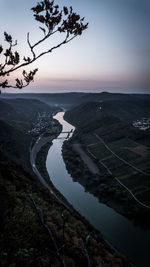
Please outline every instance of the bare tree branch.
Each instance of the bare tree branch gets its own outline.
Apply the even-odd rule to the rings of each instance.
[[[32,9],[35,19],[45,27],[39,27],[42,31],[44,33],[44,37],[39,40],[32,45],[30,41],[30,36],[28,31],[27,38],[27,43],[30,49],[32,55],[31,59],[29,56],[25,58],[25,55],[21,61],[20,56],[17,51],[13,52],[13,47],[17,46],[17,41],[13,42],[12,36],[5,32],[4,31],[5,41],[9,44],[9,48],[7,48],[3,54],[3,56],[5,59],[3,64],[0,64],[0,77],[4,78],[12,73],[17,71],[17,70],[30,65],[41,57],[49,53],[65,44],[69,43],[71,41],[79,35],[81,35],[83,31],[87,29],[89,23],[83,24],[84,18],[80,18],[80,16],[73,12],[72,7],[68,8],[64,6],[62,10],[59,10],[59,6],[55,5],[54,1],[47,0],[43,0],[34,7]],[[37,54],[34,49],[49,38],[56,33],[65,34],[64,40],[60,42],[47,50]],[[16,88],[20,89],[29,85],[37,71],[37,68],[35,72],[35,70],[29,72],[29,78],[27,82],[27,77],[24,76],[25,71],[23,71],[23,78],[26,84],[24,84],[22,79],[16,78],[16,85],[10,85],[8,79],[0,82],[0,87],[5,88],[10,88],[8,87]],[[0,44],[0,54],[2,56],[3,48]]]
[[[29,38],[29,31],[27,34],[27,42],[33,55],[33,59],[37,58],[36,57],[35,54],[33,50],[33,46],[32,48]],[[29,57],[28,58],[28,62],[30,62]],[[24,59],[25,61],[25,58]]]

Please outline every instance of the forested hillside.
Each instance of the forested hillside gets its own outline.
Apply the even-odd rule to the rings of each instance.
[[[0,129],[1,127],[0,136],[0,148],[7,157],[20,164],[26,169],[30,170],[29,153],[30,146],[36,135],[29,132],[33,129],[35,123],[38,119],[39,114],[47,114],[51,115],[57,109],[54,107],[52,108],[44,103],[38,100],[16,99],[0,99]],[[48,117],[47,120],[51,120]]]

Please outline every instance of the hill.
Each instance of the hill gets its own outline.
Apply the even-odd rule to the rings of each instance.
[[[11,99],[16,98],[31,99],[36,99],[44,102],[52,106],[59,106],[63,108],[69,110],[67,109],[72,108],[80,104],[88,102],[98,102],[102,103],[103,102],[108,101],[108,106],[110,101],[111,106],[114,102],[112,101],[116,101],[116,107],[117,109],[117,104],[118,102],[118,105],[121,100],[127,112],[129,111],[130,113],[129,107],[133,108],[131,104],[134,104],[134,109],[136,108],[138,118],[140,116],[145,116],[145,108],[143,105],[145,101],[150,104],[150,95],[140,94],[128,94],[110,93],[106,92],[98,93],[83,93],[81,92],[77,93],[74,92],[70,93],[61,93],[41,94],[43,93],[37,94],[5,94],[1,95],[1,99]],[[139,110],[140,110],[139,116],[138,114]],[[142,112],[143,109],[143,114]]]
[[[1,128],[0,135],[0,147],[1,151],[11,159],[19,163],[26,168],[29,168],[30,165],[29,160],[29,148],[31,140],[30,137],[19,130],[13,127],[7,123],[1,120],[0,121],[0,130]]]
[[[106,265],[111,264],[119,266],[129,266],[125,258],[120,254],[111,250],[99,236],[98,238],[98,233],[94,233],[92,228],[87,224],[82,222],[78,216],[73,215],[56,201],[50,193],[42,187],[34,176],[25,172],[20,166],[10,161],[0,152],[0,208],[1,216],[0,227],[1,231],[0,240],[0,245],[1,249],[0,258],[1,266],[62,266],[63,262],[68,266],[87,266],[87,260],[85,252],[84,254],[84,249],[86,237],[89,233],[91,235],[86,252],[90,259],[92,265],[96,267],[101,262],[105,263]],[[63,236],[63,220],[62,215],[63,213],[67,222],[67,227],[64,228],[65,240]],[[44,214],[43,220],[40,219],[40,215]],[[93,237],[97,235],[97,240]],[[41,211],[38,213],[38,208]]]
[[[55,107],[51,107],[42,102],[38,100],[31,99],[17,99],[1,99],[0,102],[0,147],[4,154],[10,159],[11,159],[17,163],[21,164],[25,169],[30,169],[30,161],[29,150],[31,143],[38,137],[35,130],[32,134],[32,129],[38,128],[38,134],[40,134],[40,131],[44,130],[44,126],[42,124],[41,130],[39,124],[39,116],[43,116],[41,115],[44,114],[45,125],[50,125],[52,111],[53,112],[57,111]],[[35,125],[37,121],[37,126]]]
[[[20,99],[0,100],[0,200],[0,212],[1,216],[0,227],[1,231],[0,236],[0,245],[1,249],[0,256],[0,260],[1,266],[69,266],[79,267],[82,266],[87,266],[90,262],[92,266],[98,267],[100,263],[106,266],[130,266],[126,259],[120,254],[107,245],[101,234],[91,227],[91,225],[87,222],[74,210],[69,211],[64,205],[60,204],[50,192],[41,185],[31,170],[29,165],[29,160],[30,156],[29,151],[31,141],[35,141],[40,134],[45,132],[47,128],[52,128],[52,113],[59,109],[54,107],[51,108],[45,104],[37,100]],[[46,111],[50,116],[46,117]]]
[[[96,110],[100,110],[103,114],[110,116],[118,117],[120,120],[131,123],[135,120],[140,119],[143,117],[149,117],[150,115],[150,100],[136,99],[127,99],[130,97],[128,97],[123,100],[122,99],[118,100],[114,99],[115,100],[108,100],[98,101],[96,100],[92,102],[88,102],[78,105],[71,110],[71,115],[73,120],[75,119],[74,118],[80,114],[81,119],[78,120],[82,120],[82,117],[86,118],[86,116],[89,120],[89,116],[94,118],[93,116],[97,117],[97,113]],[[69,118],[69,111],[66,116]],[[92,106],[93,108],[95,104],[95,108],[93,110]],[[88,114],[91,113],[91,115]],[[92,113],[95,112],[94,114]]]
[[[0,99],[0,119],[5,121],[14,127],[15,127],[23,132],[31,129],[33,120],[36,120],[38,112],[39,113],[46,112],[51,113],[57,109],[49,106],[39,100],[33,99],[11,98],[13,99]]]
[[[102,103],[96,102],[91,102],[80,105],[66,112],[64,118],[76,127],[76,129],[72,139],[65,143],[63,153],[68,168],[75,180],[79,181],[90,192],[97,196],[102,201],[128,217],[131,217],[135,219],[137,223],[146,222],[147,226],[149,225],[150,217],[149,209],[144,207],[144,205],[150,206],[150,182],[149,178],[150,174],[150,155],[149,151],[150,143],[150,131],[145,132],[133,127],[130,123],[119,119],[124,116],[124,108],[123,103],[118,109],[115,105],[116,101],[107,101]],[[79,150],[75,149],[78,145],[95,163],[99,170],[99,174],[93,175],[86,165],[81,161],[79,165],[79,158],[82,157]],[[143,206],[138,202],[143,202]],[[146,215],[148,219],[144,219]],[[133,199],[133,194],[136,199]],[[121,111],[121,106],[123,107]]]

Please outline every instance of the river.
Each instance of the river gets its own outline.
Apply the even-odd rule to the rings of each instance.
[[[67,136],[67,133],[60,133],[57,139],[53,140],[53,144],[49,150],[46,161],[46,167],[52,182],[55,186],[82,216],[84,216],[94,227],[98,229],[109,242],[115,247],[126,255],[136,266],[141,267],[150,267],[150,254],[149,256],[150,248],[149,250],[150,242],[150,231],[143,229],[136,225],[131,221],[122,216],[106,205],[99,202],[98,199],[91,194],[85,191],[84,187],[79,184],[78,182],[74,182],[70,174],[67,172],[65,164],[62,157],[62,146],[64,141]],[[72,128],[74,131],[74,127],[63,119],[64,112],[59,112],[53,117],[61,123],[63,127],[62,132],[69,132]]]

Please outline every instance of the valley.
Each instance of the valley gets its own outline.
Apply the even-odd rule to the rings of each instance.
[[[65,114],[65,118],[77,127],[74,135],[68,143],[64,144],[64,159],[73,158],[71,164],[67,164],[69,169],[75,178],[79,181],[91,192],[95,195],[98,196],[100,201],[103,201],[118,211],[130,218],[133,218],[141,224],[141,217],[147,217],[142,221],[147,221],[147,227],[149,227],[150,213],[149,214],[150,198],[150,160],[149,147],[150,133],[141,131],[131,126],[130,124],[120,120],[119,118],[108,115],[106,109],[99,109],[100,104],[96,102],[94,103],[84,104],[74,109],[69,111]],[[82,176],[80,173],[81,168],[76,167],[80,155],[72,148],[79,143],[83,150],[92,158],[99,170],[99,174],[94,175],[90,173],[88,169],[82,172]],[[76,121],[80,114],[85,113],[87,115],[80,115],[80,121]],[[92,175],[92,179],[88,178]]]
[[[1,169],[0,173],[1,193],[1,209],[3,216],[1,242],[3,249],[1,255],[2,266],[8,266],[14,263],[29,266],[28,261],[33,266],[40,266],[45,263],[45,267],[54,264],[59,267],[63,258],[67,266],[86,266],[88,256],[92,266],[97,266],[101,263],[105,266],[130,266],[129,261],[133,262],[137,258],[139,267],[148,262],[148,254],[146,249],[144,259],[138,251],[139,258],[132,248],[130,248],[131,253],[125,252],[122,245],[123,239],[121,227],[117,234],[107,221],[108,216],[112,220],[116,217],[116,225],[124,222],[124,230],[130,229],[130,236],[134,236],[135,240],[140,237],[147,245],[149,236],[144,235],[143,230],[149,233],[150,217],[149,209],[150,203],[150,182],[149,178],[150,170],[150,147],[150,132],[140,130],[132,126],[133,120],[139,120],[149,115],[149,108],[150,98],[146,95],[135,95],[113,94],[103,92],[99,94],[79,93],[57,94],[36,94],[2,95],[0,99],[0,122],[1,126],[0,141]],[[62,129],[63,119],[59,121],[53,115],[66,109],[64,119],[76,127],[71,139],[67,135],[57,139]],[[35,167],[48,185],[47,189],[39,183]],[[64,175],[57,165],[60,161],[59,156],[67,173]],[[100,218],[93,221],[94,212],[99,212],[103,214],[103,220]],[[58,147],[54,146],[54,142],[63,143],[62,151],[63,157],[62,159],[60,147],[58,156]],[[47,158],[50,152],[52,162],[48,171]],[[52,232],[50,242],[44,228]],[[90,212],[88,206],[92,205],[89,199],[93,199],[93,207]],[[120,250],[130,259],[128,260],[116,250]],[[29,229],[26,233],[20,230],[20,227]],[[89,243],[85,243],[87,236],[91,236]],[[56,172],[58,172],[58,187],[56,183]],[[36,242],[31,241],[32,231]],[[33,151],[34,161],[31,161],[31,151]],[[73,188],[67,191],[71,181]],[[66,191],[69,197],[63,193],[62,189]],[[14,234],[10,235],[11,230],[14,229]],[[86,245],[86,253],[82,253]],[[60,249],[60,257],[56,255]],[[139,227],[136,231],[134,224]],[[49,242],[51,249],[47,249]],[[120,217],[119,213],[127,218]],[[15,239],[16,245],[13,249]],[[43,239],[42,244],[39,239]],[[62,178],[60,187],[60,178]]]

